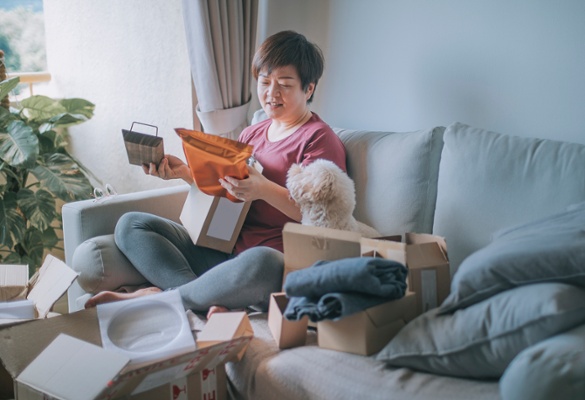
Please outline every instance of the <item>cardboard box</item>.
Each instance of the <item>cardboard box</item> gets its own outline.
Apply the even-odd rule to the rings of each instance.
[[[416,315],[416,295],[412,292],[407,292],[403,298],[384,303],[345,317],[337,321],[325,320],[317,323],[318,345],[323,348],[363,355],[370,355],[379,351]]]
[[[29,399],[42,399],[49,397],[80,399],[115,399],[119,398],[142,399],[174,399],[183,394],[180,389],[203,391],[198,393],[188,393],[189,399],[221,399],[227,396],[221,369],[223,364],[237,355],[251,340],[252,336],[238,337],[164,360],[136,367],[128,366],[129,356],[102,349],[96,309],[89,309],[70,314],[44,320],[30,321],[22,324],[1,328],[0,356],[2,363],[0,370],[0,382],[14,380],[13,393],[3,384],[2,398]],[[209,387],[214,381],[218,387]]]
[[[203,348],[215,345],[219,343],[225,342],[237,337],[252,337],[254,332],[246,312],[236,312],[214,313],[207,322],[204,328],[197,336],[197,344],[198,348]],[[245,345],[239,352],[235,354],[235,360],[240,361],[247,347]]]
[[[78,273],[74,271],[63,262],[51,255],[47,255],[41,267],[26,284],[26,299],[31,300],[34,305],[34,316],[39,319],[46,318],[49,314],[52,307],[67,290],[76,278],[77,279]],[[15,269],[9,266],[5,271],[12,277],[5,280],[22,284],[22,280],[24,276],[28,277],[28,269],[25,276],[21,266]],[[23,319],[0,319],[0,325],[16,323],[23,321]]]
[[[284,264],[283,284],[289,272],[306,268],[321,260],[335,260],[352,257],[359,257],[361,253],[361,233],[326,228],[302,225],[297,223],[286,223],[283,230]]]
[[[408,267],[408,288],[417,294],[417,316],[439,306],[449,294],[451,278],[446,242],[443,237],[427,234],[405,233],[405,243],[382,240],[361,238],[363,254],[373,255],[377,253],[383,257],[401,262]]]
[[[279,293],[272,293],[270,299],[268,315],[268,326],[279,348],[284,349],[305,345],[307,337],[308,320],[308,316],[305,316],[301,319],[297,321],[290,321],[284,318],[284,312],[289,300],[284,292]]]
[[[0,302],[2,302],[25,299],[28,292],[28,286],[29,274],[28,265],[0,265]]]

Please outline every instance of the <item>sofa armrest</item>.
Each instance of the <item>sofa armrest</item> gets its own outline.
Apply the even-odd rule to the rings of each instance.
[[[178,222],[181,211],[189,189],[189,185],[180,185],[159,189],[155,189],[126,194],[117,195],[105,201],[84,200],[65,204],[62,209],[63,223],[63,237],[66,263],[70,263],[75,249],[86,240],[93,237],[113,233],[117,221],[125,213],[131,211],[140,211],[152,213]]]

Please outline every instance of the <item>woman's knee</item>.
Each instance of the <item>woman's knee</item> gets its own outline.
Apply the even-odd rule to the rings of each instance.
[[[134,212],[127,212],[121,216],[116,224],[114,233],[115,241],[118,246],[123,245],[123,242],[134,239],[130,239],[136,231],[143,231],[146,226],[148,226],[148,220],[156,216],[142,212]]]
[[[256,248],[251,248],[241,253],[239,257],[244,258],[247,265],[246,269],[251,275],[260,276],[274,276],[278,279],[281,279],[284,267],[284,256],[280,251],[267,247],[254,247]]]

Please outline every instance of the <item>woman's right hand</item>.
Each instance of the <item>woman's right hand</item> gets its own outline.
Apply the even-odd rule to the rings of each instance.
[[[158,177],[164,180],[175,179],[182,179],[191,185],[193,181],[189,167],[182,160],[175,156],[168,154],[166,154],[159,164],[158,169],[155,163],[150,163],[149,165],[143,164],[142,166],[143,170],[146,174]]]

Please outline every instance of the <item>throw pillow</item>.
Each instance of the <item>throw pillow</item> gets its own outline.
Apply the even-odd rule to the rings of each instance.
[[[563,282],[585,287],[585,203],[571,206],[566,211],[528,223],[506,229],[495,234],[492,243],[467,257],[453,277],[450,294],[440,307],[440,314],[451,312],[474,304],[505,290],[518,286],[542,282]]]
[[[557,335],[528,348],[519,354],[508,367],[499,383],[502,400],[564,400],[585,399],[585,325],[582,325],[567,332]]]
[[[544,283],[524,286],[503,292],[475,305],[448,315],[437,315],[438,309],[430,310],[409,323],[376,355],[376,359],[396,367],[406,367],[427,372],[458,377],[481,378],[499,378],[513,358],[524,349],[555,334],[565,331],[585,322],[585,290],[574,286],[560,283]]]

